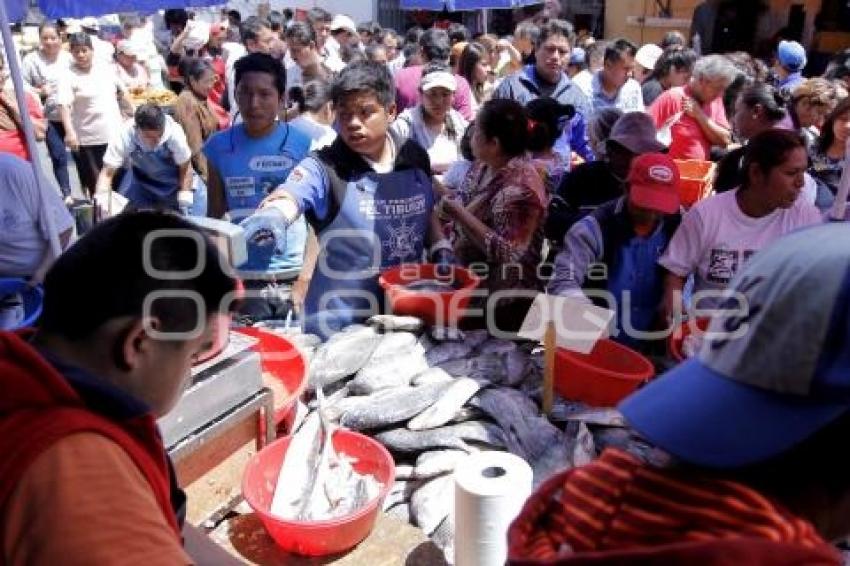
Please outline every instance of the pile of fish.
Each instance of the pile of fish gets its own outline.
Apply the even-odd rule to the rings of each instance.
[[[319,408],[308,416],[292,437],[279,473],[270,511],[282,519],[315,521],[335,518],[347,515],[365,506],[379,495],[382,485],[371,475],[361,475],[354,470],[352,459],[335,451],[332,441],[334,427],[327,418],[323,406],[321,392],[318,391]]]
[[[338,425],[368,434],[388,447],[396,461],[396,481],[383,505],[386,512],[420,527],[444,552],[449,563],[453,557],[454,469],[468,454],[481,450],[505,450],[524,458],[532,468],[536,486],[558,471],[586,463],[597,456],[599,448],[609,445],[627,446],[635,441],[624,427],[621,416],[614,409],[595,409],[558,399],[551,420],[539,414],[542,394],[543,354],[537,344],[492,338],[487,332],[439,328],[426,329],[418,318],[382,315],[371,318],[366,325],[354,325],[331,337],[326,343],[316,346],[313,341],[301,339],[302,346],[307,345],[310,362],[309,384],[311,390],[328,395],[323,404],[326,417]]]

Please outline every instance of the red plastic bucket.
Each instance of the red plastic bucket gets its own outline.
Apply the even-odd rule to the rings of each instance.
[[[480,285],[480,278],[469,270],[458,266],[450,266],[448,274],[437,273],[437,264],[409,264],[395,267],[383,272],[379,278],[379,283],[386,292],[391,310],[394,314],[414,316],[424,320],[427,325],[455,326],[463,317],[472,297],[472,293]],[[412,291],[404,286],[422,279],[435,279],[454,284],[459,289],[451,291]]]
[[[678,362],[684,362],[687,358],[683,351],[683,345],[685,338],[692,334],[695,330],[698,332],[704,332],[708,329],[711,319],[710,317],[703,317],[693,320],[686,321],[671,334],[668,340],[668,347],[671,357]]]
[[[295,405],[303,393],[307,385],[306,363],[302,355],[295,345],[284,337],[264,329],[255,327],[243,327],[232,330],[255,339],[259,342],[252,348],[260,354],[262,370],[280,383],[280,387],[272,387],[275,394],[275,413],[274,418],[277,429],[286,431],[290,430],[295,417]]]
[[[597,342],[590,354],[583,354],[559,348],[556,353],[554,379],[554,389],[564,398],[583,402],[592,406],[614,406],[624,398],[636,390],[638,386],[654,377],[655,371],[653,364],[646,358],[637,352],[610,339],[604,339]]]
[[[357,459],[352,465],[359,474],[373,474],[382,485],[379,495],[365,506],[349,515],[332,520],[314,521],[283,520],[269,513],[280,468],[292,437],[279,439],[263,449],[248,462],[243,478],[242,491],[243,496],[259,517],[269,534],[282,549],[291,553],[310,556],[320,556],[342,552],[355,546],[369,535],[385,498],[394,483],[395,466],[391,455],[380,443],[364,435],[340,428],[333,435],[333,445],[338,452]]]

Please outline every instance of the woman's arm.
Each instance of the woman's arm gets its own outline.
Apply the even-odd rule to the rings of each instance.
[[[208,217],[219,219],[223,217],[227,210],[223,183],[219,173],[215,166],[210,163],[208,165],[208,182],[207,186],[208,198]]]

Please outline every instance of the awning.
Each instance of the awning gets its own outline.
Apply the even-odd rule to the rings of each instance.
[[[400,5],[402,9],[411,10],[422,10],[441,11],[445,9],[450,12],[455,11],[469,11],[485,9],[508,9],[542,3],[543,0],[401,0]]]

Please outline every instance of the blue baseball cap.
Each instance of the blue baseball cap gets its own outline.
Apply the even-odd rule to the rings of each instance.
[[[781,65],[792,72],[799,72],[806,66],[807,60],[805,48],[799,42],[783,40],[779,42],[777,50],[777,58]]]
[[[742,467],[764,461],[790,449],[850,410],[850,224],[834,223],[794,232],[754,256],[734,279],[727,293],[727,301],[746,308],[713,317],[698,356],[683,363],[623,401],[619,408],[629,424],[648,441],[687,463],[718,469]]]
[[[580,65],[585,64],[586,60],[586,52],[583,48],[575,47],[571,50],[569,64],[572,65]]]

